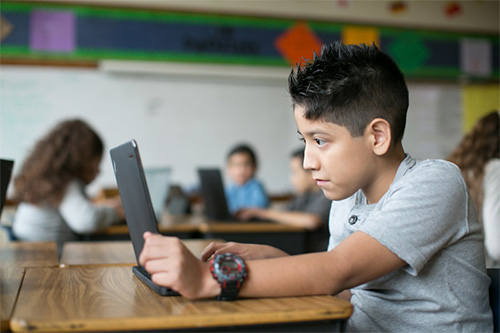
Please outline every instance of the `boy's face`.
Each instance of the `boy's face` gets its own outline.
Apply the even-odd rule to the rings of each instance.
[[[304,168],[312,171],[312,176],[327,198],[331,200],[341,200],[349,197],[360,189],[365,189],[374,183],[373,164],[373,152],[368,140],[363,136],[353,138],[345,127],[321,120],[309,120],[304,117],[304,107],[297,105],[294,110],[294,115],[298,130],[305,142],[305,151]]]
[[[290,161],[290,170],[291,172],[290,179],[296,193],[300,195],[305,193],[315,188],[317,189],[316,181],[313,178],[310,171],[304,169],[303,166],[302,159],[299,157],[293,157]]]
[[[255,167],[250,157],[247,153],[236,153],[231,156],[228,160],[227,169],[229,176],[234,183],[239,186],[243,185],[253,177],[255,172]]]

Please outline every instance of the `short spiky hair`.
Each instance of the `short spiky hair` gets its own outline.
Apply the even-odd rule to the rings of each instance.
[[[402,140],[405,127],[408,104],[408,90],[403,75],[394,61],[386,54],[382,52],[374,45],[345,45],[340,42],[334,42],[322,47],[321,56],[315,56],[302,67],[298,66],[290,75],[288,80],[289,90],[294,106],[299,105],[305,108],[305,119],[328,121],[346,127],[353,137],[362,136],[366,126],[375,118],[382,118],[388,121],[391,127],[393,138],[391,142],[395,143]]]

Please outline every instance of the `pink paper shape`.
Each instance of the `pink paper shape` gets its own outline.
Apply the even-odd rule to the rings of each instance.
[[[32,50],[64,52],[73,52],[75,49],[75,18],[73,13],[68,11],[56,11],[36,10],[31,13],[30,36],[30,45]]]

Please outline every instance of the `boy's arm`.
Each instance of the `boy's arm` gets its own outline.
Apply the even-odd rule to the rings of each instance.
[[[247,262],[248,274],[240,292],[241,297],[268,297],[310,295],[334,294],[378,278],[404,266],[405,262],[375,239],[364,233],[358,231],[348,237],[335,248],[328,252],[315,253],[264,260],[252,261]]]
[[[348,237],[335,248],[328,252],[315,253],[261,260],[247,261],[248,274],[239,295],[245,297],[268,297],[335,294],[343,290],[351,288],[382,276],[404,266],[406,263],[375,239],[362,232],[358,231]],[[140,262],[153,276],[153,281],[161,285],[170,287],[189,298],[201,298],[217,296],[220,292],[220,288],[212,277],[207,264],[195,258],[176,238],[159,236],[145,233],[145,245],[140,257]]]

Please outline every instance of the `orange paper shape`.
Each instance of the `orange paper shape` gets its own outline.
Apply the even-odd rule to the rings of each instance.
[[[378,29],[369,27],[349,26],[345,26],[342,31],[342,40],[344,44],[365,44],[370,45],[373,43],[380,46],[379,39],[379,33]]]
[[[0,15],[0,41],[2,41],[12,32],[13,28],[12,24],[2,15]]]
[[[389,5],[390,12],[394,14],[399,14],[397,13],[405,12],[407,9],[407,3],[404,1],[392,1]]]
[[[312,59],[315,51],[317,55],[321,53],[322,42],[308,25],[306,22],[298,22],[282,34],[275,40],[274,45],[283,58],[292,66],[299,64],[305,59]]]
[[[462,8],[461,4],[455,1],[452,1],[447,3],[445,8],[445,12],[448,17],[453,17],[461,13],[462,9]]]

